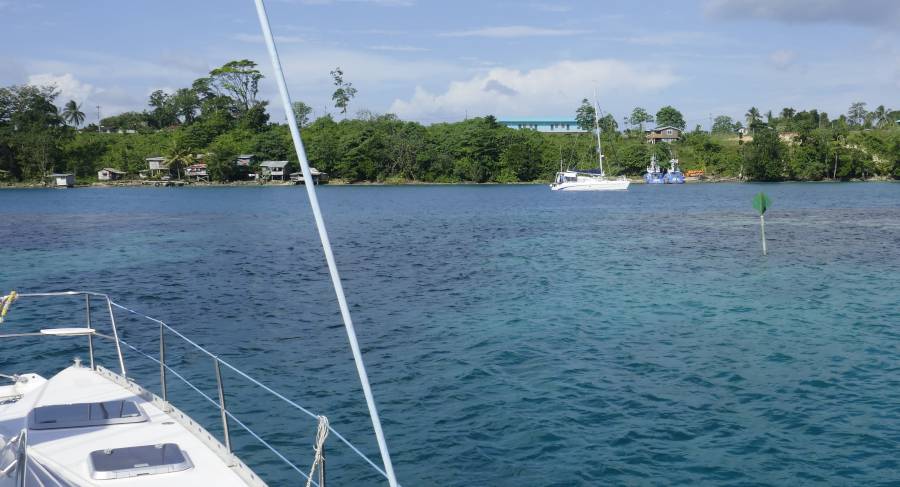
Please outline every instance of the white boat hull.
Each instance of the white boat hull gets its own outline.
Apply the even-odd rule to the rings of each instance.
[[[631,183],[626,179],[603,180],[580,181],[569,181],[551,184],[551,190],[558,191],[616,191],[627,190]]]

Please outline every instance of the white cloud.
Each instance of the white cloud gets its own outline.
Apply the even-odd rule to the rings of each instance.
[[[603,105],[603,98],[617,97],[659,91],[677,82],[679,78],[666,66],[634,64],[612,59],[600,59],[584,61],[563,61],[541,68],[525,71],[503,68],[497,68],[463,81],[453,81],[445,93],[432,93],[419,86],[409,100],[395,100],[389,110],[402,118],[429,121],[458,118],[465,114],[493,114],[501,117],[518,116],[554,116],[568,111],[585,96],[590,96],[596,87]]]
[[[397,7],[409,7],[415,5],[415,0],[342,0],[342,1],[362,3],[369,3],[378,5],[382,6]]]
[[[28,76],[27,84],[39,86],[55,85],[60,93],[59,99],[65,101],[72,100],[81,103],[96,91],[94,86],[90,84],[81,82],[70,73],[66,73],[62,75],[57,75],[46,73],[36,74]]]
[[[239,33],[232,36],[233,39],[241,42],[254,43],[263,43],[263,36],[260,34],[255,34]],[[279,44],[292,44],[305,42],[303,38],[296,36],[287,36],[275,35],[275,41]]]
[[[329,5],[335,3],[337,1],[346,3],[350,2],[355,3],[363,3],[389,7],[409,7],[415,5],[415,0],[280,0],[284,3],[298,3],[306,5]]]
[[[368,47],[368,49],[373,50],[383,51],[406,52],[423,52],[431,50],[429,49],[418,46],[394,45],[376,45]]]
[[[794,51],[786,49],[781,49],[773,52],[770,56],[770,60],[777,69],[784,70],[790,67],[795,60],[797,56]]]
[[[547,37],[570,36],[584,34],[590,32],[583,30],[544,28],[539,27],[516,25],[518,26],[505,26],[487,27],[478,29],[462,31],[450,32],[439,34],[442,37],[476,37],[499,38],[538,37]]]
[[[71,60],[64,61],[51,59],[28,60],[27,65],[28,72],[44,73],[48,72],[55,73],[62,72],[73,73],[80,78],[97,80],[101,79],[107,82],[112,79],[138,81],[155,85],[175,79],[183,79],[189,82],[195,78],[206,74],[208,68],[197,66],[187,66],[182,63],[174,63],[164,58],[156,61],[124,56],[110,55],[104,53],[88,52],[74,53]],[[116,69],[109,69],[112,65]]]
[[[663,47],[676,45],[693,44],[710,41],[711,35],[705,32],[685,31],[677,31],[673,32],[662,32],[655,34],[634,35],[630,36],[611,38],[608,40],[623,42],[638,45]]]
[[[568,12],[572,10],[572,6],[570,5],[558,3],[547,3],[539,2],[537,3],[533,3],[532,7],[539,11],[561,13]]]
[[[329,73],[337,66],[342,67],[348,80],[357,84],[363,83],[376,84],[388,81],[393,82],[412,82],[449,76],[460,71],[458,66],[441,61],[425,60],[403,60],[371,52],[330,48],[321,48],[313,50],[285,50],[281,55],[285,72],[290,82],[297,82],[323,86],[331,90],[331,79]],[[267,71],[270,67],[269,62],[260,68]]]
[[[705,11],[708,16],[717,18],[736,19],[754,18],[788,22],[815,22],[848,23],[868,25],[882,25],[896,27],[900,22],[900,2],[893,0],[706,0]]]

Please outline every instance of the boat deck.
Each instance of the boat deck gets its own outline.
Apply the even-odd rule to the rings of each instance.
[[[191,486],[213,485],[226,486],[266,485],[210,434],[182,413],[113,373],[101,368],[94,370],[77,364],[65,369],[38,387],[25,393],[18,401],[0,406],[0,435],[8,439],[13,437],[29,424],[29,414],[33,408],[42,406],[127,400],[135,402],[147,417],[147,421],[120,424],[44,429],[29,427],[27,440],[29,473],[33,475],[44,467],[66,485]],[[124,478],[98,480],[91,475],[89,457],[91,452],[170,443],[177,444],[193,466],[183,471],[151,474]]]

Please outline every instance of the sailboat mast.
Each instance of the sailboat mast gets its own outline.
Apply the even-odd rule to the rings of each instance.
[[[600,168],[600,175],[604,177],[605,173],[603,163],[603,159],[601,143],[599,120],[599,105],[597,99],[598,97],[595,89],[595,109],[594,116],[595,126],[597,141],[597,150]]]
[[[316,192],[316,185],[312,183],[313,179],[301,137],[284,76],[282,67],[263,0],[254,0],[261,29],[272,64],[274,77],[277,83],[292,139],[304,178],[308,197],[322,245],[334,289],[367,405],[382,459],[385,474],[391,487],[398,487],[397,481],[378,412],[366,371],[354,326],[333,253],[323,217],[320,209]]]

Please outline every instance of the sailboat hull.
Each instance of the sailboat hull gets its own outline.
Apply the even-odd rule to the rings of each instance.
[[[558,191],[620,191],[628,189],[630,182],[626,179],[620,179],[610,180],[606,179],[582,180],[579,176],[579,181],[568,181],[560,183],[555,183],[550,186],[551,190]]]

